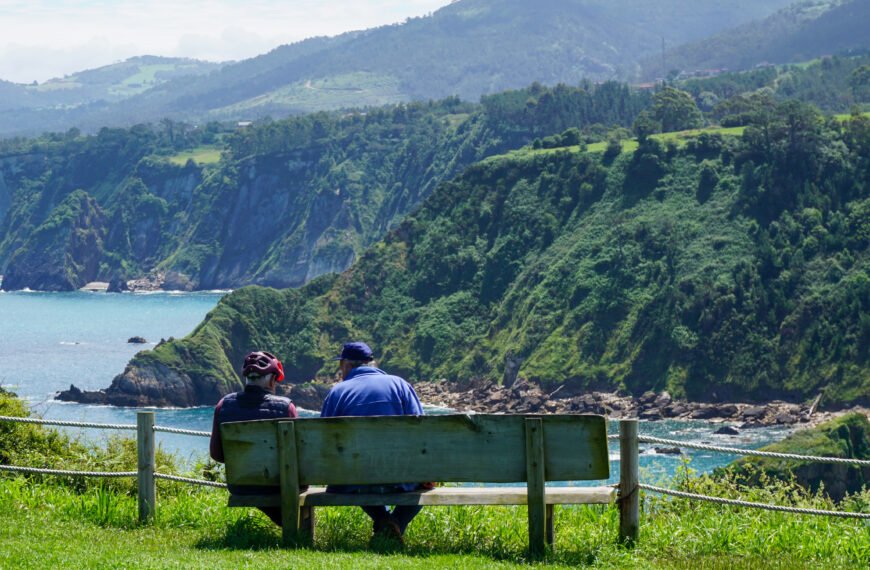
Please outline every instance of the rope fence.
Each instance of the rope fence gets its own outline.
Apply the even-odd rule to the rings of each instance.
[[[713,497],[669,489],[645,484],[638,484],[640,489],[656,493],[674,496],[692,500],[698,500],[720,504],[754,508],[772,511],[777,511],[798,514],[818,515],[847,518],[870,519],[870,513],[865,513],[809,509],[803,508],[782,506],[751,502],[741,500]]]
[[[20,423],[36,424],[51,425],[69,427],[78,427],[104,429],[121,430],[136,430],[137,426],[133,424],[118,424],[102,423],[80,422],[57,420],[49,420],[34,418],[28,418],[4,416],[0,416],[0,421],[8,421]]]
[[[690,493],[639,483],[637,476],[637,460],[639,453],[639,443],[655,443],[685,448],[748,456],[768,457],[791,460],[870,466],[870,461],[866,460],[781,453],[686,442],[650,436],[642,436],[637,433],[637,420],[620,420],[620,433],[608,435],[608,439],[620,441],[621,468],[620,483],[616,486],[621,490],[619,502],[620,512],[620,538],[636,540],[639,517],[639,502],[638,489],[685,499],[705,501],[720,504],[791,513],[862,519],[870,519],[870,513],[820,510],[774,505]],[[154,425],[154,412],[138,412],[137,425],[83,422],[0,416],[0,421],[60,426],[118,430],[138,430],[138,470],[126,472],[79,471],[0,465],[0,471],[66,476],[115,478],[124,477],[138,477],[140,492],[140,520],[150,520],[154,514],[154,482],[158,479],[214,488],[227,489],[227,484],[212,481],[155,472],[155,456],[154,433],[159,432],[200,437],[210,437],[210,432]]]
[[[61,470],[41,468],[2,465],[1,465],[0,466],[0,471],[7,471],[65,476],[101,477],[105,478],[138,477],[138,471],[122,472],[101,472],[79,471]]]
[[[205,480],[160,473],[155,473],[155,478],[203,486],[226,489],[227,485],[222,483]]]
[[[195,436],[206,437],[210,437],[212,433],[205,431],[189,430],[185,429],[175,428],[160,426],[154,426],[154,431],[177,434]]]
[[[865,460],[849,458],[840,458],[783,453],[746,449],[725,447],[699,443],[689,443],[673,440],[649,436],[639,436],[639,442],[644,443],[656,443],[686,448],[719,452],[738,455],[776,458],[803,461],[858,465],[863,466],[870,466],[870,460]]]

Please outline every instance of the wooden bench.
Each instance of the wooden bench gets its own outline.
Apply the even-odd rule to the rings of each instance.
[[[228,484],[235,485],[275,486],[276,493],[255,495],[231,495],[229,505],[250,507],[281,506],[284,544],[295,544],[299,530],[314,534],[314,507],[373,505],[528,505],[529,547],[537,555],[553,542],[553,504],[607,504],[616,497],[616,487],[545,486],[546,481],[606,480],[610,474],[605,417],[592,415],[459,415],[430,416],[352,417],[254,421],[226,423],[221,426]],[[526,487],[438,487],[432,490],[390,494],[329,494],[319,485],[378,484],[427,481],[477,483],[526,483]],[[311,523],[299,529],[302,518]],[[301,486],[312,486],[302,493]]]

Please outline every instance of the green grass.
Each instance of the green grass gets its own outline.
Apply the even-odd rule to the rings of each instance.
[[[181,152],[167,158],[171,163],[184,166],[188,160],[192,160],[198,164],[211,164],[219,162],[221,155],[222,147],[214,146],[200,146],[188,151]]]
[[[703,133],[719,134],[723,136],[742,136],[745,127],[731,127],[727,128],[717,127],[709,127],[707,128],[665,133],[659,133],[651,136],[652,139],[665,143],[673,141],[679,146],[683,146],[687,140],[694,138]],[[533,149],[527,147],[509,152],[503,155],[489,157],[496,160],[505,157],[517,157],[538,154],[547,154],[557,152],[580,152],[580,147],[576,145],[566,147],[543,149]],[[623,152],[634,152],[638,147],[637,139],[622,139],[621,143]],[[586,150],[591,153],[601,153],[605,151],[607,144],[606,140],[587,145]]]
[[[258,567],[363,568],[509,568],[525,566],[623,568],[866,568],[870,560],[870,527],[860,521],[794,515],[667,500],[648,495],[642,497],[644,513],[638,545],[630,550],[615,543],[619,514],[614,506],[557,507],[556,512],[556,548],[540,563],[529,562],[527,555],[526,512],[524,507],[457,507],[424,509],[408,530],[405,550],[399,553],[368,549],[370,523],[358,508],[319,508],[317,537],[313,545],[298,550],[280,548],[280,531],[254,509],[226,509],[226,491],[158,482],[158,517],[152,526],[137,524],[135,497],[93,486],[78,494],[59,481],[1,477],[0,486],[0,568],[171,568]],[[773,483],[769,490],[735,489],[732,484],[688,477],[681,484],[699,492],[728,496],[738,493],[757,501],[831,508],[825,499],[806,495],[786,485]],[[870,492],[845,505],[850,508],[870,508]]]
[[[284,105],[307,112],[323,111],[338,108],[358,108],[366,106],[378,106],[406,101],[407,97],[402,91],[398,78],[388,75],[365,72],[354,72],[322,78],[310,79],[296,82],[256,97],[242,101],[215,111],[219,114],[236,114],[267,105]]]
[[[844,114],[838,114],[834,115],[835,119],[841,122],[844,122],[852,118],[852,113],[846,113]],[[866,118],[870,118],[870,112],[864,112],[860,114]]]

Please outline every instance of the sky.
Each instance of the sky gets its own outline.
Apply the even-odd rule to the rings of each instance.
[[[315,36],[336,35],[346,31],[364,29],[403,21],[407,18],[428,14],[447,4],[450,0],[88,0],[0,0],[0,79],[22,83],[45,80],[113,63],[138,55],[153,55],[187,57],[212,61],[239,60],[267,52],[280,45]]]

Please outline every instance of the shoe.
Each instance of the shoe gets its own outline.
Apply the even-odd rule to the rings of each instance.
[[[389,549],[404,548],[404,543],[402,533],[397,523],[392,520],[386,520],[375,526],[370,542],[370,547],[377,548]]]

